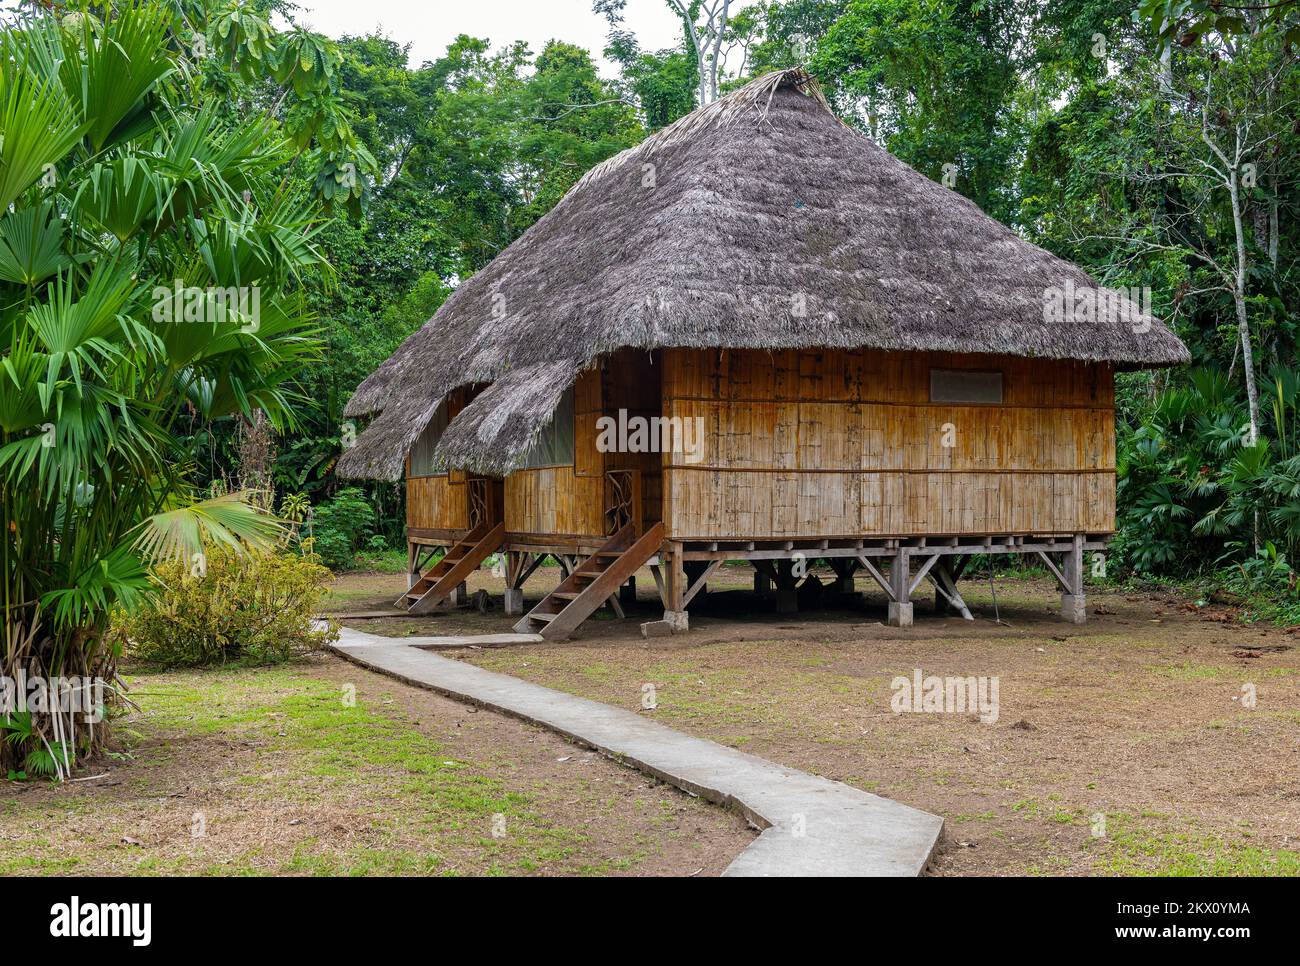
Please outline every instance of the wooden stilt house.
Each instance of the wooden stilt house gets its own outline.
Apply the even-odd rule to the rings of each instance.
[[[338,465],[343,476],[406,480],[412,580],[403,604],[416,611],[440,606],[489,555],[506,555],[506,612],[522,613],[521,583],[547,554],[562,561],[564,580],[518,623],[547,637],[565,637],[647,563],[655,574],[668,622],[685,628],[691,601],[722,560],[748,560],[781,609],[793,608],[803,560],[828,559],[848,587],[858,572],[887,596],[891,624],[910,624],[913,594],[928,580],[939,604],[969,616],[957,585],[969,560],[990,553],[1041,554],[1062,586],[1063,616],[1082,621],[1085,553],[1102,550],[1115,521],[1114,374],[1119,370],[1180,364],[1189,354],[1177,337],[1128,298],[1104,290],[1080,270],[1022,239],[963,197],[914,171],[834,117],[809,74],[793,69],[765,76],[596,167],[544,218],[470,279],[357,390],[346,412],[372,420]]]

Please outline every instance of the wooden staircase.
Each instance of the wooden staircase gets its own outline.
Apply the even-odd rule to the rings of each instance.
[[[552,592],[516,624],[515,631],[522,633],[537,633],[547,640],[563,640],[568,638],[573,630],[610,598],[634,573],[659,551],[664,538],[663,523],[657,523],[637,539],[634,523],[628,523],[618,530],[597,552],[586,559]]]
[[[395,605],[412,613],[424,613],[444,602],[458,586],[492,554],[499,549],[504,540],[505,529],[503,523],[492,526],[482,522],[470,530],[432,567],[423,574],[407,593],[397,600]]]

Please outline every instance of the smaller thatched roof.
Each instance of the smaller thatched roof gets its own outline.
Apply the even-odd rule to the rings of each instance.
[[[524,453],[549,423],[562,396],[586,365],[586,360],[578,358],[538,363],[507,372],[472,401],[447,428],[437,448],[437,459],[448,466],[473,468],[478,472],[502,476],[512,468],[518,455]]]
[[[507,471],[545,426],[557,399],[585,365],[618,348],[833,348],[997,354],[1109,363],[1123,370],[1188,362],[1188,351],[1170,331],[1127,298],[1106,297],[1087,274],[1016,235],[963,197],[913,170],[834,117],[809,74],[791,69],[767,75],[667,127],[588,172],[560,203],[486,267],[458,287],[431,320],[360,386],[345,410],[349,416],[379,414],[337,466],[341,475],[398,479],[408,450],[446,392],[471,383],[494,384],[449,424],[435,455],[447,465],[494,473]],[[1053,315],[1043,307],[1050,292],[1072,290],[1077,300]]]

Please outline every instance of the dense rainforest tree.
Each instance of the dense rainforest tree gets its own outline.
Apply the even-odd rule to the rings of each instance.
[[[202,568],[204,544],[265,543],[275,532],[274,520],[238,493],[205,498],[197,468],[206,435],[222,420],[292,429],[303,399],[299,378],[321,351],[303,279],[325,269],[315,239],[322,217],[361,198],[350,174],[362,156],[328,87],[333,42],[299,32],[276,35],[247,6],[162,5],[145,1],[22,11],[0,27],[0,342],[0,497],[5,525],[3,580],[5,616],[0,675],[114,680],[117,652],[107,632],[112,608],[132,605],[151,588],[147,566],[156,557],[182,557]],[[75,703],[50,702],[0,716],[0,767],[63,776],[96,747],[105,729],[84,726]]]
[[[330,472],[341,450],[342,407],[359,382],[435,311],[454,285],[482,267],[551,208],[589,167],[642,139],[644,130],[621,85],[600,78],[588,52],[556,40],[535,56],[521,43],[493,49],[486,40],[461,35],[439,59],[413,68],[406,63],[407,49],[380,35],[342,39],[339,94],[352,113],[358,139],[370,146],[376,171],[360,218],[335,218],[321,230],[320,244],[337,273],[316,286],[314,304],[325,323],[329,362],[308,375],[309,394],[318,402],[301,432],[285,440],[276,471],[281,489],[327,500],[337,485]],[[395,544],[404,525],[401,488],[372,484],[367,487],[379,513],[379,530]]]

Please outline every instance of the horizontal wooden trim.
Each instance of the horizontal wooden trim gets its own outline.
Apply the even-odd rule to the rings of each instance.
[[[1015,469],[993,468],[957,469],[868,468],[856,469],[756,467],[725,467],[696,464],[669,464],[664,466],[664,470],[685,470],[724,473],[793,474],[886,475],[1066,475],[1094,474],[1115,475],[1115,467],[1044,469]]]
[[[506,532],[501,549],[517,551],[574,553],[587,549],[592,553],[608,540],[607,536],[599,535],[547,534]],[[464,537],[469,529],[448,529],[408,527],[406,531],[408,543],[439,545],[453,544]]]
[[[806,549],[786,550],[782,549],[728,550],[712,551],[684,548],[680,553],[681,560],[696,561],[729,560],[775,560],[790,559],[795,552],[807,559],[855,558],[860,556],[888,558],[895,556],[902,550],[906,550],[910,557],[990,555],[995,554],[1022,555],[1046,552],[1066,552],[1070,547],[1063,543],[1054,544],[1028,543],[1021,544],[996,543],[955,546],[934,545],[926,547],[905,546],[901,547],[886,547],[878,544],[857,549],[834,547],[823,549]],[[1088,552],[1103,552],[1107,546],[1106,539],[1085,541],[1081,548]]]
[[[854,399],[763,398],[737,398],[710,396],[668,395],[664,397],[665,410],[669,402],[676,401],[703,402],[721,405],[728,404],[750,405],[757,404],[789,405],[793,404],[879,406],[918,408],[931,408],[1012,409],[1053,411],[1055,410],[1079,410],[1114,413],[1116,407],[1112,404],[1069,404],[987,403],[953,403],[922,401],[905,401]]]
[[[567,543],[589,543],[593,541],[602,544],[609,539],[608,535],[588,534],[563,534],[507,531],[506,536],[507,541],[513,543],[546,543],[558,545],[563,545]]]
[[[790,550],[816,551],[827,548],[826,544],[836,543],[855,544],[859,542],[953,540],[974,540],[985,539],[997,542],[1013,538],[1041,542],[1057,541],[1059,550],[1075,535],[1073,531],[1013,530],[990,531],[977,529],[972,531],[863,533],[830,535],[784,535],[780,536],[740,535],[726,537],[714,536],[680,536],[673,534],[668,539],[675,544],[737,544],[752,543],[793,544]],[[1108,539],[1116,530],[1091,530],[1077,531],[1090,541]],[[911,544],[906,549],[927,549],[921,544]],[[732,550],[739,552],[745,548],[721,547],[720,550]]]
[[[408,542],[415,543],[422,543],[427,542],[436,544],[447,543],[454,543],[468,532],[468,528],[463,529],[445,528],[424,528],[407,526],[406,531]]]
[[[464,481],[456,482],[449,480],[449,474],[445,472],[444,473],[416,475],[409,475],[405,478],[409,481],[413,480],[436,479],[441,479],[448,480],[449,485],[462,485]]]
[[[566,468],[573,468],[577,464],[572,462],[565,464],[548,464],[540,466],[518,467],[511,470],[508,475],[512,475],[539,471]]]

